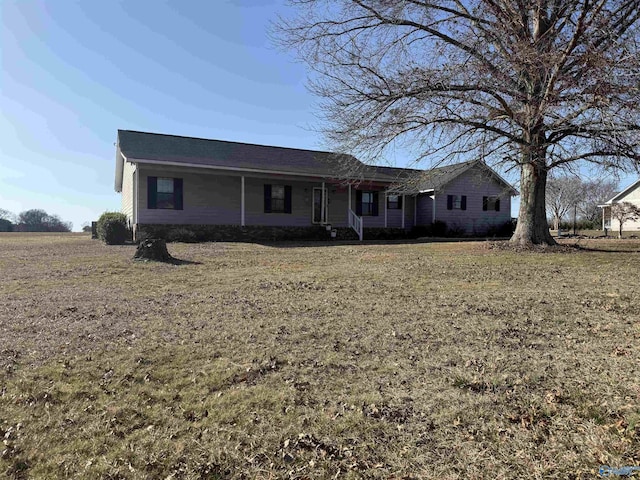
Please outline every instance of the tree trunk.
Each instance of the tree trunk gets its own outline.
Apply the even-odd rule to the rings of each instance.
[[[623,238],[623,222],[624,221],[620,220],[619,225],[619,234],[618,238],[621,239]]]
[[[141,241],[138,246],[134,255],[134,260],[148,260],[171,263],[176,260],[168,253],[165,240],[161,239],[150,238]]]
[[[525,246],[530,245],[552,245],[556,244],[549,231],[546,215],[545,203],[547,172],[543,162],[530,162],[521,164],[520,203],[519,215],[516,229],[510,241],[512,243]]]

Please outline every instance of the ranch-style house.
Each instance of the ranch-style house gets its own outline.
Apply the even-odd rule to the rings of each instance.
[[[388,236],[402,236],[415,227],[427,227],[438,221],[469,234],[482,234],[511,220],[511,197],[518,194],[515,189],[482,161],[472,161],[426,170],[419,170],[366,165],[352,156],[316,151],[123,130],[119,130],[117,140],[115,190],[122,193],[122,210],[127,216],[136,238],[159,232],[206,232],[207,239],[222,240],[325,239],[330,237],[363,239],[379,237],[381,232]]]

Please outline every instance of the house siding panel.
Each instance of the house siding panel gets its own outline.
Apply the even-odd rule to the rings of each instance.
[[[138,206],[138,223],[147,224],[215,224],[240,225],[241,181],[240,177],[235,177],[187,173],[162,169],[154,169],[142,166],[139,171]],[[159,209],[147,209],[147,180],[148,176],[183,178],[183,210]]]
[[[499,226],[511,220],[510,195],[503,186],[479,168],[472,168],[447,184],[443,190],[436,193],[436,219],[446,222],[448,227],[460,227],[468,234],[483,234],[490,226]],[[467,195],[466,210],[447,210],[447,195]],[[499,196],[501,211],[483,211],[483,196]]]
[[[312,226],[312,188],[321,184],[295,181],[285,178],[278,179],[252,178],[245,178],[245,211],[246,225],[267,226]],[[291,185],[291,213],[264,213],[264,188],[264,184]]]
[[[616,199],[616,203],[629,202],[634,204],[640,208],[640,185],[638,187],[632,190],[622,197]],[[623,227],[623,231],[635,231],[640,230],[640,221],[629,221],[624,222]],[[611,228],[613,232],[619,231],[619,223],[616,219],[612,217],[611,220]]]
[[[422,226],[426,226],[431,224],[433,219],[433,199],[429,195],[425,194],[420,194],[417,199],[418,204],[417,205],[418,208],[417,213],[417,219],[416,224]]]

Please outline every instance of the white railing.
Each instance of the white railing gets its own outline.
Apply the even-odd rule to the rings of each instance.
[[[360,242],[363,240],[363,226],[362,217],[357,216],[349,207],[348,211],[349,217],[348,216],[349,222],[349,227],[353,228],[358,234]]]

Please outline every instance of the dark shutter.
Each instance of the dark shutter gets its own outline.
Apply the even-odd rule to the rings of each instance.
[[[500,198],[497,198],[495,201],[495,211],[500,211]]]
[[[265,184],[264,187],[264,212],[267,213],[271,213],[272,210],[271,205],[271,184]]]
[[[174,183],[175,209],[179,210],[183,210],[183,178],[175,178]]]
[[[402,209],[403,196],[401,195],[399,195],[398,198],[398,209]]]
[[[447,210],[452,210],[453,208],[453,196],[451,195],[447,195]]]
[[[461,198],[461,210],[466,210],[467,197],[464,194]]]
[[[379,196],[378,192],[374,192],[373,195],[373,199],[372,216],[378,216],[379,214]]]
[[[487,211],[488,209],[488,197],[484,196],[483,199],[483,211]]]
[[[358,190],[356,190],[356,215],[361,216],[362,214],[362,191]]]
[[[147,209],[157,209],[157,177],[153,176],[149,176],[147,179]]]
[[[284,202],[284,213],[292,213],[292,187],[287,185],[284,188],[285,197]]]

